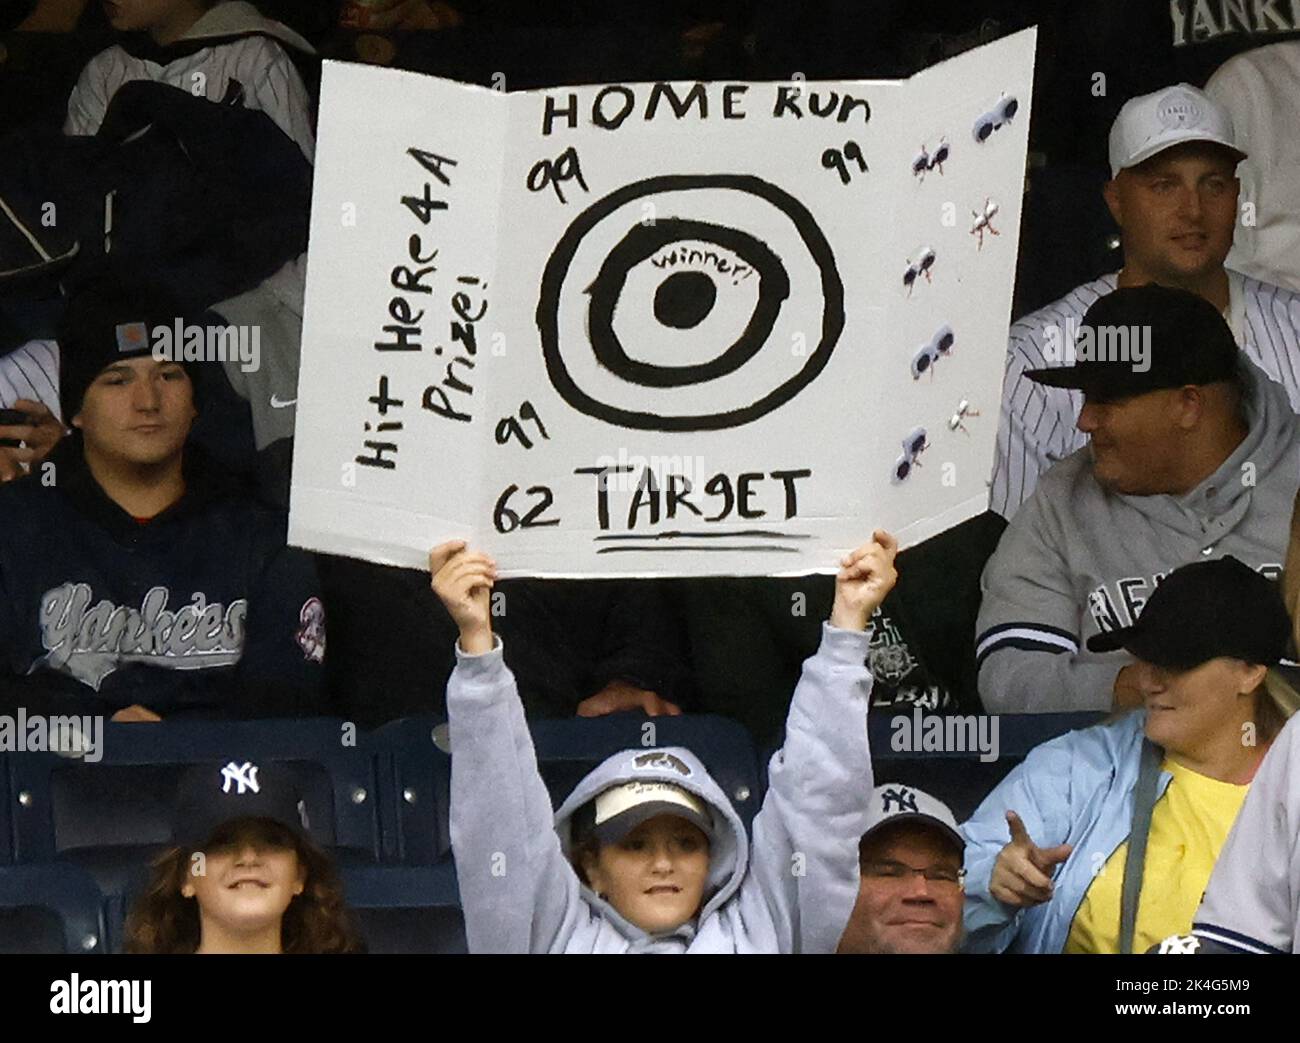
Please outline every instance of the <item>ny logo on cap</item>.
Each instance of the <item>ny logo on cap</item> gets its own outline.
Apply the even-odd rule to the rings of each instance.
[[[640,769],[647,769],[668,768],[688,777],[692,774],[691,770],[682,760],[671,754],[663,752],[654,752],[637,755],[634,759],[634,767]]]
[[[222,787],[222,793],[230,793],[232,783],[237,786],[236,795],[242,795],[250,790],[254,793],[260,793],[260,787],[257,780],[258,767],[250,762],[245,762],[239,766],[233,761],[228,763],[221,770],[223,782]]]
[[[907,811],[918,812],[915,792],[905,787],[892,787],[882,790],[882,813],[889,813],[891,804],[896,804],[899,812]]]

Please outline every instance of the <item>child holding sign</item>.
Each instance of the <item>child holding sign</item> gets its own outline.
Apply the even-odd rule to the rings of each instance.
[[[750,837],[728,799],[697,758],[685,748],[636,748],[614,754],[582,780],[556,813],[541,778],[516,686],[491,629],[489,603],[497,566],[456,540],[430,552],[432,584],[460,631],[447,697],[452,742],[451,835],[471,952],[835,952],[858,892],[858,845],[869,816],[872,774],[865,722],[872,678],[866,668],[867,621],[896,581],[894,537],[877,530],[872,540],[842,558],[831,615],[817,654],[806,662],[789,713],[786,742],[769,765],[769,790]]]

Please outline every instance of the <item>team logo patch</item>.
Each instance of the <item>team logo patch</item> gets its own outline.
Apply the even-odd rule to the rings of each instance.
[[[898,812],[908,811],[916,813],[918,809],[915,791],[903,786],[885,788],[882,792],[882,812],[886,814],[890,813],[891,805],[895,806]]]
[[[1177,90],[1171,92],[1161,99],[1157,111],[1157,117],[1165,128],[1187,127],[1192,128],[1202,125],[1204,113],[1198,100],[1188,92]]]
[[[116,342],[119,353],[129,353],[149,348],[149,341],[147,328],[144,322],[129,322],[120,324],[115,327],[115,334]]]
[[[1197,954],[1200,947],[1200,940],[1192,935],[1172,935],[1160,942],[1157,954],[1163,955],[1170,954]]]
[[[684,761],[672,754],[660,751],[638,754],[634,759],[633,766],[637,769],[645,770],[670,769],[684,776],[688,777],[693,774],[691,769]]]
[[[300,608],[300,626],[296,633],[295,638],[307,661],[321,663],[325,654],[326,641],[324,608],[319,598],[311,597]]]
[[[143,663],[153,667],[173,669],[201,669],[233,666],[241,657],[245,637],[246,599],[237,599],[227,606],[195,591],[189,603],[170,611],[167,606],[172,595],[166,586],[151,587],[137,608],[102,599],[95,603],[93,590],[87,583],[66,583],[46,591],[41,597],[39,619],[48,668],[69,675],[98,690],[104,679],[124,663]]]
[[[257,780],[258,767],[250,762],[240,764],[230,761],[221,770],[223,793],[230,793],[232,785],[236,787],[235,795],[242,795],[247,792],[260,793],[260,786]]]

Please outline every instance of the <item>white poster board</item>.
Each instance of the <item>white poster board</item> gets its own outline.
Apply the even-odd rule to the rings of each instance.
[[[497,558],[506,576],[786,575],[833,570],[839,557],[883,526],[913,544],[986,509],[1018,241],[1035,39],[1032,29],[967,53],[901,82],[617,84],[510,94],[409,73],[330,61],[323,71],[289,532],[295,546],[419,568],[433,544],[461,536]]]

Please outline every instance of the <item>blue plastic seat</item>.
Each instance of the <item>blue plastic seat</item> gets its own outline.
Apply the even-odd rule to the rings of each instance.
[[[984,761],[977,750],[936,750],[912,749],[895,751],[893,739],[913,731],[914,719],[909,715],[898,715],[907,721],[907,731],[895,726],[893,716],[869,717],[869,740],[871,744],[875,783],[900,782],[918,787],[948,804],[959,822],[968,819],[987,795],[1035,746],[1072,730],[1098,723],[1105,715],[1098,713],[1061,713],[1057,714],[1006,714],[998,716],[997,757]],[[944,719],[927,715],[925,721]]]
[[[438,866],[355,866],[346,868],[341,873],[348,905],[371,954],[447,954],[467,952],[463,916],[461,912],[453,865],[446,863]]]
[[[577,782],[607,756],[623,749],[681,745],[697,754],[732,801],[747,828],[761,803],[763,786],[749,733],[735,721],[712,715],[649,718],[641,714],[624,713],[605,717],[530,721],[540,772],[556,807],[570,793]],[[446,727],[434,717],[413,717],[382,726],[371,737],[380,754],[380,775],[389,791],[382,808],[387,857],[409,865],[432,864],[450,855],[449,819],[451,758],[446,749]]]
[[[8,766],[9,754],[0,754],[0,866],[9,865],[13,860],[13,832],[12,815],[14,806],[9,787],[9,771]]]
[[[717,715],[691,715],[649,718],[639,713],[625,713],[596,718],[533,721],[532,732],[543,778],[556,805],[566,798],[580,780],[608,756],[623,749],[683,746],[693,751],[731,801],[748,830],[762,802],[763,788],[754,746],[747,730],[735,721]]]
[[[17,863],[70,860],[91,871],[106,894],[121,894],[137,878],[142,864],[168,845],[177,780],[189,765],[231,758],[288,763],[296,770],[314,840],[341,861],[373,862],[380,857],[375,767],[367,736],[332,718],[284,721],[212,722],[200,721],[105,725],[101,760],[95,763],[53,754],[25,754],[8,757],[9,785],[14,801],[14,858]]]
[[[48,864],[0,867],[0,954],[97,954],[107,951],[102,895],[91,876],[72,864]]]

